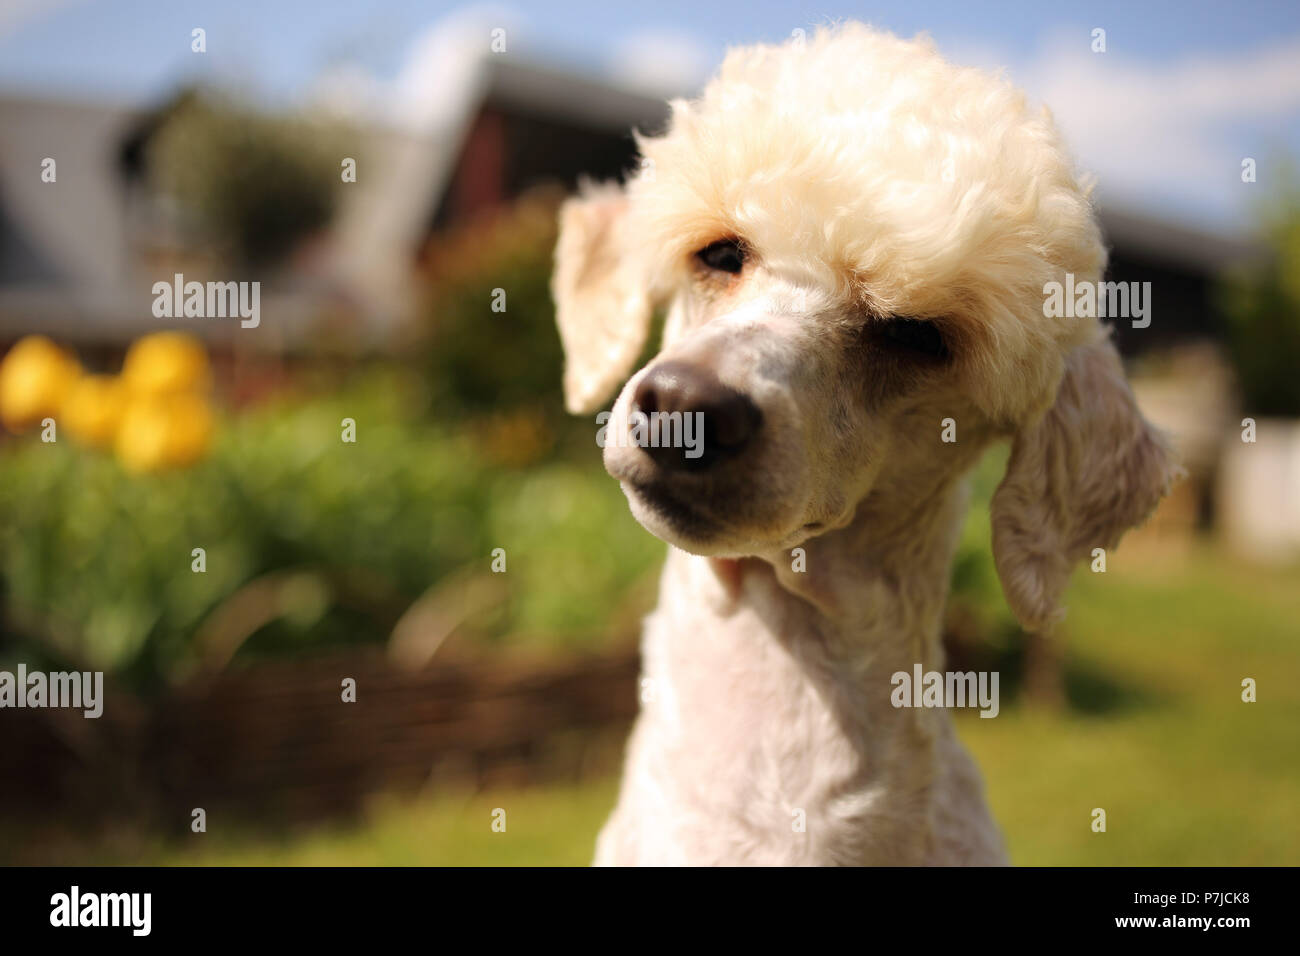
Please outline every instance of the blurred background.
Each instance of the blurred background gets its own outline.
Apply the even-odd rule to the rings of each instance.
[[[636,707],[636,631],[652,603],[663,546],[637,525],[601,465],[592,422],[564,415],[549,281],[557,204],[581,176],[613,179],[636,163],[630,128],[660,128],[667,97],[695,92],[730,44],[780,40],[834,18],[859,18],[907,35],[926,29],[953,60],[1006,71],[1054,111],[1083,167],[1095,173],[1114,281],[1152,282],[1152,325],[1115,330],[1145,412],[1172,433],[1190,473],[1150,522],[1107,559],[1106,573],[1077,572],[1065,631],[1054,642],[1027,638],[1010,619],[992,567],[986,505],[1007,453],[997,449],[980,465],[944,633],[953,669],[999,669],[1004,703],[996,721],[958,713],[958,730],[984,770],[991,802],[1018,864],[1297,864],[1300,856],[1300,266],[1300,15],[1292,4],[1080,4],[1063,13],[1024,3],[660,3],[644,9],[558,0],[516,8],[421,3],[5,2],[0,14],[0,669],[105,671],[104,717],[63,710],[0,710],[0,863],[585,863],[614,797],[623,741]],[[260,325],[245,329],[236,318],[155,318],[153,285],[184,281],[260,281]],[[1109,833],[1089,832],[1094,806],[1108,809]],[[1243,679],[1258,681],[1258,702],[1242,703]],[[339,700],[344,678],[356,680],[356,703]],[[207,832],[191,831],[193,808],[207,811]],[[507,810],[507,832],[491,830],[494,809]]]

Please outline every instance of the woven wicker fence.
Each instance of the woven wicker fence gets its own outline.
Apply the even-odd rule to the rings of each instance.
[[[413,792],[444,786],[515,784],[614,772],[636,703],[637,656],[631,648],[606,655],[537,664],[518,662],[435,663],[415,672],[396,667],[383,652],[369,650],[262,663],[226,671],[146,704],[107,689],[104,717],[92,721],[70,711],[10,711],[6,713],[5,772],[0,780],[0,812],[29,814],[164,815],[187,827],[192,806],[266,823],[354,812],[374,793]],[[342,701],[344,678],[356,680],[356,702]]]

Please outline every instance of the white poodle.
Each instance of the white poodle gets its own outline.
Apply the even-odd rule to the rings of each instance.
[[[1047,318],[1044,287],[1072,273],[1076,286],[1099,280],[1106,258],[1093,209],[1050,120],[1002,78],[945,63],[927,39],[907,41],[852,23],[800,43],[735,49],[696,102],[674,101],[667,133],[638,140],[645,160],[625,188],[598,186],[564,205],[553,287],[566,354],[565,395],[572,412],[593,413],[627,377],[644,346],[655,306],[668,309],[661,353],[626,382],[614,405],[603,456],[641,525],[670,544],[658,607],[645,623],[642,709],[631,738],[619,803],[597,842],[598,864],[1003,864],[1002,838],[985,805],[980,777],[942,707],[897,706],[895,673],[943,671],[940,630],[952,556],[966,501],[964,476],[991,442],[1010,437],[1014,451],[992,507],[994,555],[1009,605],[1027,629],[1051,627],[1073,564],[1146,518],[1174,473],[1163,442],[1139,414],[1106,331],[1095,318]],[[681,439],[681,422],[702,421],[702,444],[645,441],[650,418]]]

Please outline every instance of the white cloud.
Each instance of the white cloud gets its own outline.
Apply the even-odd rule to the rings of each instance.
[[[437,20],[412,40],[395,77],[383,81],[358,63],[346,62],[335,65],[316,78],[307,97],[314,105],[361,122],[383,121],[412,133],[428,134],[449,129],[463,121],[484,76],[483,65],[490,53],[494,29],[505,29],[506,53],[516,52],[522,38],[519,15],[509,8],[495,5],[479,5],[463,8]]]
[[[708,47],[698,39],[684,32],[657,30],[632,34],[616,44],[609,61],[608,69],[613,79],[657,95],[675,95],[695,93],[707,78],[714,65],[714,58]]]
[[[390,108],[395,119],[404,125],[420,129],[435,128],[457,119],[481,74],[481,63],[491,52],[492,30],[504,28],[507,54],[517,46],[518,15],[510,9],[494,5],[478,5],[459,10],[441,19],[423,33],[414,43],[405,65],[393,84]]]
[[[945,50],[955,61],[986,68],[1006,65],[1010,76],[1036,100],[1050,107],[1082,169],[1097,174],[1100,198],[1127,204],[1158,206],[1204,222],[1242,222],[1251,196],[1240,181],[1240,163],[1246,155],[1264,161],[1269,145],[1300,126],[1300,39],[1284,39],[1262,48],[1217,56],[1205,55],[1158,63],[1115,52],[1091,53],[1088,37],[1056,37],[1044,44],[1031,59],[1016,63],[991,48],[951,45]]]

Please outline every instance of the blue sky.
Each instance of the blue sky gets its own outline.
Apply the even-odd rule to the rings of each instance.
[[[177,83],[198,77],[240,86],[260,99],[294,102],[309,99],[330,78],[381,102],[389,91],[438,78],[438,70],[415,69],[413,59],[445,56],[479,36],[465,24],[506,26],[510,53],[554,61],[652,88],[688,87],[704,78],[728,45],[786,39],[792,30],[839,18],[862,19],[905,35],[927,30],[950,58],[975,65],[1004,68],[1036,98],[1051,105],[1083,166],[1097,173],[1102,197],[1220,230],[1241,230],[1249,221],[1251,206],[1270,190],[1273,158],[1281,150],[1300,157],[1300,5],[1294,0],[1221,3],[1181,2],[904,2],[858,3],[790,2],[539,0],[519,5],[467,5],[416,0],[260,0],[118,0],[0,0],[0,91],[146,102],[164,97]],[[1252,187],[1240,183],[1240,158],[1258,158],[1261,180]],[[208,53],[197,57],[189,48],[190,30],[197,25],[208,31]],[[1095,54],[1089,49],[1091,29],[1106,29],[1107,53]]]

